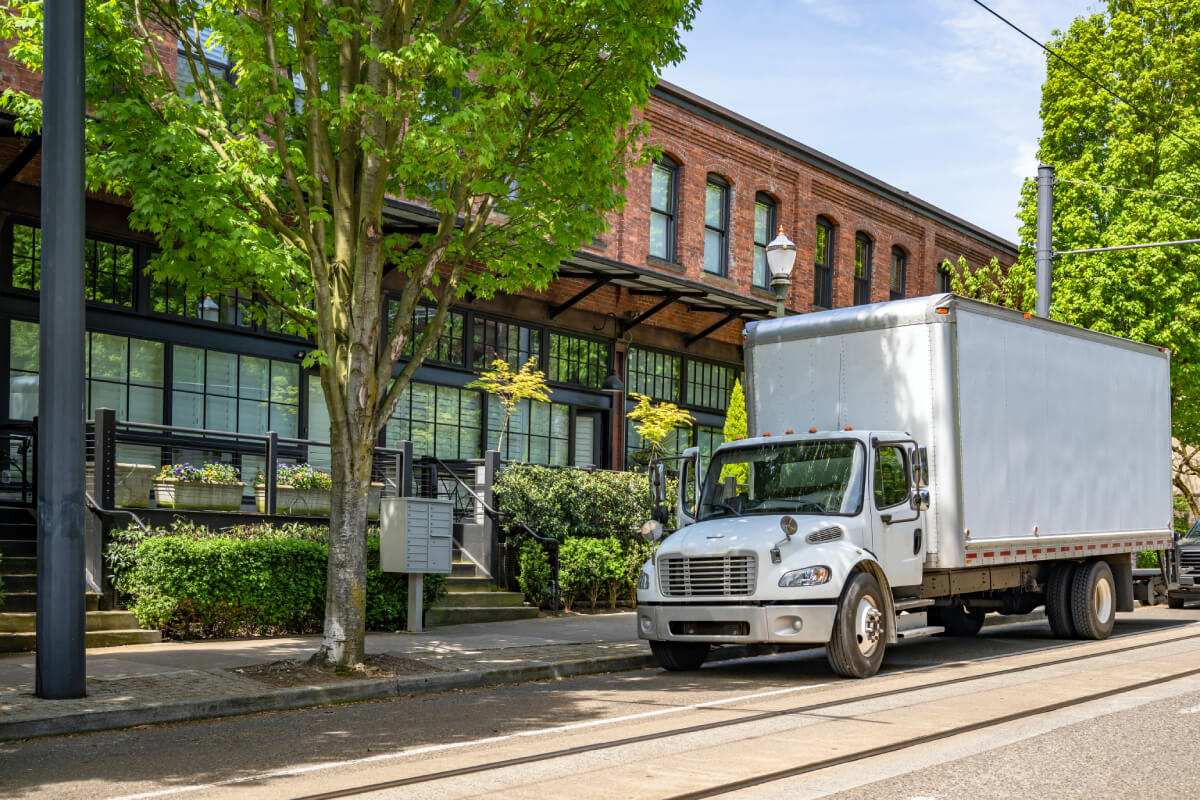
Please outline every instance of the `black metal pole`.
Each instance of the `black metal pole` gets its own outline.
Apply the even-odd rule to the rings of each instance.
[[[45,698],[77,698],[85,695],[84,488],[84,153],[84,0],[55,0],[44,7],[43,125],[41,225],[39,438],[37,614],[36,619],[36,695]]]

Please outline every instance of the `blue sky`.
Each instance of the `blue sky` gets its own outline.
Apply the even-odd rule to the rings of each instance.
[[[1044,77],[1044,52],[969,0],[705,0],[692,30],[683,36],[688,53],[684,62],[665,71],[663,78],[798,140],[1012,241],[1017,239],[1016,207],[1022,177],[1035,175],[1041,84]],[[1053,30],[1067,27],[1076,16],[1098,10],[1098,0],[985,0],[990,6],[1041,41],[1048,41]]]

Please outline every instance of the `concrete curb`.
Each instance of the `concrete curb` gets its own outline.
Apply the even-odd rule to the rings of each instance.
[[[370,679],[329,686],[270,690],[258,695],[236,696],[160,703],[132,708],[88,711],[49,717],[0,723],[0,741],[69,734],[156,724],[382,699],[428,693],[479,688],[501,684],[590,675],[657,667],[654,656],[647,654],[612,656],[497,669],[433,674],[400,678]],[[714,662],[771,654],[777,651],[769,645],[726,646],[714,650],[707,661]],[[985,624],[989,626],[1044,619],[1044,613],[1036,612],[1028,615],[1012,616],[989,615]]]

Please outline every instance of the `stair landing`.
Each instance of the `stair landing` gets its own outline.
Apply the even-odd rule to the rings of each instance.
[[[447,595],[427,610],[427,622],[430,627],[535,618],[540,613],[536,607],[526,604],[521,593],[496,590],[490,578],[478,576],[474,563],[460,559],[453,562],[451,574],[447,578]]]

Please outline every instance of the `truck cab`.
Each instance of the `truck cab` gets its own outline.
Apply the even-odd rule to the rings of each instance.
[[[839,674],[862,677],[876,672],[888,639],[895,640],[896,598],[920,595],[926,543],[923,519],[930,500],[922,472],[921,445],[904,431],[844,431],[762,436],[723,444],[715,452],[702,478],[697,449],[684,452],[676,506],[677,530],[661,542],[655,557],[645,564],[638,586],[638,630],[666,669],[696,668],[705,659],[711,642],[827,646],[830,663]]]

